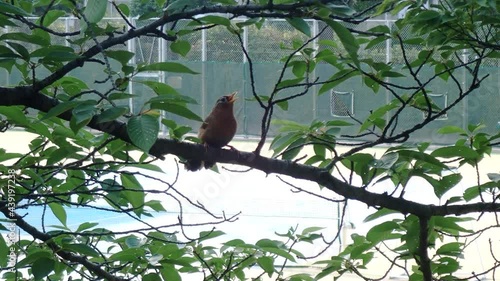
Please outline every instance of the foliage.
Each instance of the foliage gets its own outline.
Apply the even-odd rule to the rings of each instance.
[[[134,16],[138,16],[151,13],[159,10],[162,8],[159,2],[157,1],[153,1],[147,0],[149,1],[139,0],[132,0],[130,6],[130,15],[136,17]]]
[[[480,221],[499,210],[500,173],[492,172],[481,178],[481,162],[490,156],[500,136],[478,124],[463,126],[442,126],[437,133],[456,136],[455,144],[433,148],[430,143],[408,143],[411,136],[449,113],[468,97],[477,93],[489,76],[482,63],[499,58],[498,29],[500,17],[496,1],[448,1],[428,7],[421,1],[386,0],[376,5],[361,5],[361,10],[329,1],[253,1],[240,5],[231,0],[155,2],[135,1],[131,6],[113,3],[123,17],[122,22],[104,22],[108,1],[88,0],[86,8],[70,0],[66,1],[0,1],[0,26],[12,28],[10,32],[0,34],[0,68],[20,79],[0,88],[0,123],[2,134],[15,128],[33,134],[28,152],[19,153],[9,146],[0,149],[2,231],[6,234],[0,241],[1,265],[4,280],[66,280],[70,278],[85,280],[181,280],[184,276],[193,275],[208,280],[238,280],[270,278],[293,280],[310,280],[354,274],[368,280],[376,258],[386,261],[387,268],[381,280],[398,267],[409,280],[455,280],[465,273],[459,269],[470,261],[462,252],[483,235],[498,228],[498,221],[487,221],[483,230],[463,225],[477,213]],[[243,28],[260,31],[261,41],[282,35],[281,67],[271,92],[258,92],[253,60],[260,55],[244,51],[250,76],[251,100],[258,108],[262,130],[254,151],[217,150],[188,142],[192,130],[187,121],[203,121],[190,107],[203,102],[165,83],[140,79],[141,75],[159,72],[190,76],[200,74],[187,63],[169,61],[135,63],[135,55],[123,45],[143,37],[167,40],[171,52],[187,58],[192,47],[186,38],[203,30],[228,33],[234,37],[229,49],[244,47]],[[264,237],[254,243],[237,238],[228,240],[217,228],[200,230],[194,238],[186,234],[186,229],[235,221],[237,216],[216,215],[176,186],[177,178],[169,182],[160,178],[165,172],[156,161],[171,153],[179,157],[238,164],[263,171],[311,181],[330,193],[328,198],[313,190],[291,185],[295,190],[306,192],[343,207],[338,231],[331,242],[326,240],[322,227],[292,228],[276,237]],[[288,102],[308,95],[314,87],[320,96],[351,79],[358,79],[374,96],[383,89],[390,97],[383,106],[370,108],[364,118],[350,114],[349,119],[314,120],[308,124],[275,119],[275,109],[288,110]],[[375,211],[364,220],[375,225],[365,233],[353,233],[351,243],[329,258],[321,257],[321,252],[339,241],[347,207],[351,201],[363,202]],[[77,208],[103,215],[109,213],[125,214],[141,227],[118,231],[87,221],[75,227],[68,224],[71,210]],[[392,30],[381,24],[363,32],[354,28],[371,16],[379,16],[386,12],[395,14],[407,8],[405,18],[398,20]],[[400,50],[401,58],[395,63],[372,58],[368,50],[388,40]],[[493,276],[499,266],[495,241],[489,241],[489,249],[482,251],[493,259],[479,271],[465,272],[467,279]],[[200,210],[212,219],[200,225],[190,225],[184,221],[183,212],[185,205]],[[432,100],[432,84],[438,81],[454,93],[442,107]],[[422,192],[413,180],[424,180],[433,192],[425,196],[436,204],[416,201],[405,195],[411,192]],[[77,31],[60,31],[57,20],[66,15],[70,10],[79,18]],[[320,268],[318,273],[303,272],[291,274],[286,270],[292,265],[301,265],[304,258]],[[473,169],[478,177],[463,193],[458,187],[465,181],[463,175],[455,170],[467,167]],[[177,222],[152,225],[147,219],[169,212],[178,212]],[[272,123],[280,128],[279,134],[269,143],[273,156],[265,157],[262,151]],[[288,31],[280,34],[265,24],[268,18],[284,18]],[[409,112],[422,112],[424,117],[413,124],[401,124],[403,116]],[[34,225],[22,216],[24,210],[41,214],[42,225]],[[316,246],[319,241],[325,244],[315,257],[307,257],[299,248]],[[311,26],[304,20],[312,18],[323,24],[316,37],[312,37]],[[44,219],[49,213],[59,221],[57,225],[45,226]],[[322,63],[328,70],[313,79],[311,73]],[[468,84],[458,83],[457,75],[467,75]],[[157,138],[161,127],[169,131],[166,138]],[[137,13],[139,17],[137,27],[128,17]],[[384,147],[383,154],[371,153],[369,149]],[[432,69],[431,77],[422,76],[422,69]],[[336,35],[334,39],[322,38],[326,31]],[[403,39],[401,33],[409,29],[412,37]],[[150,96],[136,90],[140,86],[149,91]],[[463,60],[464,49],[474,55]],[[131,109],[129,99],[141,105]],[[355,134],[345,134],[346,127],[355,130]],[[16,237],[16,228],[23,231],[22,237]],[[244,17],[244,21],[232,21],[233,17]],[[40,16],[32,21],[33,12]]]

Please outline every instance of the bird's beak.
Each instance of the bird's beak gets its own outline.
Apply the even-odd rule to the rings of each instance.
[[[228,96],[229,98],[229,103],[233,103],[235,102],[237,98],[236,99],[237,92],[233,92],[232,94]]]

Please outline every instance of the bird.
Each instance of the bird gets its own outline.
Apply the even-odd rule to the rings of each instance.
[[[198,137],[201,143],[207,147],[221,148],[227,145],[231,141],[235,134],[237,129],[237,123],[233,111],[233,105],[236,99],[237,92],[234,92],[229,95],[222,96],[217,100],[216,104],[209,115],[205,119],[200,128],[198,133]],[[186,169],[190,171],[195,171],[199,170],[203,167],[208,169],[215,165],[215,162],[209,161],[205,161],[194,159],[189,159],[184,163]]]

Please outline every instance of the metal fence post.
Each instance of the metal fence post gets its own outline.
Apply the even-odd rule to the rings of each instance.
[[[158,51],[158,61],[161,62],[166,62],[168,59],[168,50],[167,41],[165,40],[160,40],[158,39],[160,43],[159,42]],[[167,135],[167,131],[168,131],[167,127],[163,124],[162,124],[160,119],[160,124],[162,133],[165,137]],[[165,72],[160,72],[159,81],[159,82],[167,84],[166,83]],[[162,117],[166,117],[166,113],[164,110],[162,113]],[[167,26],[163,26],[160,28],[165,29],[166,27]]]
[[[386,42],[385,46],[386,50],[385,63],[390,63],[392,59],[392,39],[388,38],[385,42]],[[389,18],[388,13],[385,13],[384,17],[386,26],[391,30],[392,28],[391,24],[391,20]],[[391,95],[390,91],[387,89],[385,90],[386,94],[386,104],[389,104]],[[386,120],[390,120],[388,119],[391,118],[390,113],[386,113]],[[384,79],[386,82],[390,82],[390,78],[388,77]]]
[[[468,104],[469,98],[468,96],[463,99],[462,104],[463,102],[462,115],[463,119],[462,120],[462,127],[465,131],[469,123],[468,118],[469,120],[468,109]],[[462,87],[467,87],[467,68],[464,67],[462,71]],[[468,51],[464,49],[462,53],[462,60],[464,64],[468,64]]]
[[[241,99],[243,104],[243,135],[248,138],[248,120],[247,115],[248,117],[246,97],[247,95],[246,90],[247,92],[247,77],[246,72],[248,61],[246,56],[242,50],[242,57],[243,55],[242,64],[242,73],[243,75]],[[243,46],[248,53],[248,27],[244,25],[243,30]]]
[[[132,39],[127,42],[127,48],[129,52],[136,53],[135,50],[135,40],[137,39]],[[129,83],[129,87],[128,88],[129,90],[129,94],[133,95],[133,89],[134,83]],[[132,98],[133,97],[129,98],[129,102],[130,112],[133,112],[133,102]],[[134,54],[131,59],[131,64],[134,65],[136,64],[136,58]],[[133,18],[129,18],[129,20],[135,27],[135,19]],[[127,25],[127,29],[130,30],[130,26]]]
[[[201,46],[201,99],[201,114],[203,119],[206,115],[206,95],[207,91],[206,86],[207,88],[206,81],[206,66],[207,56],[206,35],[206,29],[202,29],[201,34],[202,43]]]
[[[317,88],[317,84],[312,87],[313,96],[312,94],[312,100],[313,114],[312,118],[314,121],[317,117],[317,93],[318,89]],[[312,36],[315,37],[318,35],[319,31],[318,22],[317,20],[313,20],[313,23]],[[318,42],[318,38],[315,38],[312,43],[314,51],[313,56],[315,57],[318,52],[319,45]],[[313,80],[314,79],[316,79],[316,67],[315,67],[312,73]]]

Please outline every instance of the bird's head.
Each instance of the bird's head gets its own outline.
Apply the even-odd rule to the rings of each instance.
[[[237,98],[236,97],[237,92],[233,92],[232,94],[223,96],[217,100],[217,105],[215,106],[220,106],[227,107],[232,106],[234,102],[235,102]]]

